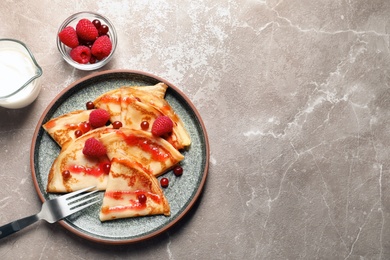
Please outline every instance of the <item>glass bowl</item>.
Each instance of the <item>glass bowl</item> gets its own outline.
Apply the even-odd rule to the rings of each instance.
[[[91,70],[95,70],[100,68],[107,64],[112,58],[116,49],[117,43],[117,34],[115,29],[111,21],[107,18],[97,13],[93,12],[89,12],[85,11],[85,12],[76,13],[67,18],[61,25],[58,30],[56,39],[57,47],[62,56],[66,62],[75,68],[82,70],[90,71]],[[82,64],[75,61],[70,57],[70,52],[71,48],[68,47],[62,43],[59,39],[58,35],[65,27],[70,26],[76,29],[76,26],[79,20],[84,18],[88,19],[92,21],[97,18],[103,26],[103,24],[107,25],[109,30],[107,34],[108,34],[112,43],[112,49],[110,54],[105,58],[92,64],[88,63],[86,64]]]
[[[42,73],[42,68],[39,66],[32,53],[23,42],[13,39],[3,38],[5,39],[0,39],[0,106],[7,108],[16,109],[24,107],[32,103],[37,97],[41,89],[41,85],[39,83]]]

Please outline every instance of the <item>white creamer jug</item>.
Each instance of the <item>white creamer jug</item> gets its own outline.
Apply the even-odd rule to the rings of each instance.
[[[32,54],[25,44],[15,39],[0,39],[0,106],[7,108],[15,109],[24,107],[32,103],[37,97],[40,91],[41,87],[39,83],[40,76],[42,75],[42,70]]]

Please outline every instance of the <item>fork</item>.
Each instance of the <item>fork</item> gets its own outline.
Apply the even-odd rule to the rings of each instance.
[[[94,204],[100,201],[100,199],[94,201],[99,195],[98,193],[91,197],[90,195],[95,193],[99,190],[94,190],[90,192],[82,194],[81,193],[85,192],[95,187],[92,186],[52,199],[44,202],[39,213],[14,221],[0,227],[0,239],[12,234],[38,221],[39,220],[43,219],[50,223],[56,222],[70,215]]]

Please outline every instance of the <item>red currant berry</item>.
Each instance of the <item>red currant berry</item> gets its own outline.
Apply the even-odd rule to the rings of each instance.
[[[88,101],[86,104],[86,106],[87,110],[91,110],[95,108],[94,103],[92,101]]]
[[[106,35],[108,33],[109,29],[107,25],[100,25],[102,26],[98,29],[99,35]]]
[[[80,123],[79,125],[79,129],[84,133],[85,133],[91,130],[91,126],[90,123],[85,121],[85,122]]]
[[[78,138],[83,135],[83,132],[80,130],[76,130],[74,133],[76,138]]]
[[[83,45],[91,49],[92,46],[94,42],[92,41],[87,41],[89,42],[85,42]]]
[[[72,123],[68,125],[69,129],[76,130],[74,129],[78,129],[78,125],[73,123]]]
[[[117,200],[124,199],[122,197],[122,193],[119,191],[114,191],[112,195],[113,199]]]
[[[143,130],[147,130],[149,127],[149,122],[147,121],[142,121],[140,127],[141,125],[141,129]]]
[[[104,163],[103,163],[101,167],[102,167],[102,169],[105,174],[109,174],[111,165],[110,162],[106,162]]]
[[[93,20],[92,22],[96,29],[99,29],[101,26],[101,22],[97,19]]]
[[[89,62],[91,64],[97,63],[96,62],[97,60],[95,56],[91,55]]]
[[[71,178],[71,175],[69,170],[64,170],[62,173],[63,180],[66,181]]]
[[[168,187],[169,183],[169,182],[168,178],[165,178],[165,177],[160,180],[160,185],[164,188]]]
[[[183,173],[183,168],[180,166],[175,166],[173,170],[173,171],[176,177],[177,176],[181,176]]]
[[[137,196],[139,203],[143,204],[146,203],[147,198],[145,194],[140,194]]]
[[[123,126],[121,122],[119,121],[114,121],[112,124],[112,125],[114,129],[118,129],[122,127]]]

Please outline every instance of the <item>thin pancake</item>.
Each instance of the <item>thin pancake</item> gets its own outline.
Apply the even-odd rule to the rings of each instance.
[[[150,127],[158,116],[163,115],[157,110],[148,104],[141,102],[136,96],[132,95],[135,88],[129,87],[127,88],[121,88],[122,93],[121,108],[121,115],[123,127],[141,130],[142,129],[141,124],[144,121],[148,122]],[[153,95],[149,93],[148,95]]]
[[[161,82],[155,85],[151,86],[134,86],[133,88],[138,90],[142,90],[143,91],[148,92],[158,97],[159,98],[163,99],[165,95],[166,91],[168,87],[167,85]]]
[[[93,103],[96,108],[104,109],[110,113],[110,121],[112,122],[119,121],[123,121],[122,116],[121,118],[122,113],[122,109],[121,104],[123,96],[122,95],[122,88],[128,88],[130,87],[124,87],[112,90],[105,93],[96,98]],[[159,83],[151,86],[131,86],[131,88],[142,90],[144,92],[152,94],[162,99],[164,98],[166,90],[168,86],[163,83]]]
[[[89,120],[89,115],[94,110],[78,110],[60,116],[52,119],[43,125],[43,127],[48,134],[55,140],[60,147],[62,147],[76,138],[75,131],[80,129],[80,124]]]
[[[138,162],[140,166],[145,171],[155,176],[158,176],[165,172],[184,159],[184,156],[167,141],[159,137],[154,136],[149,132],[126,128],[120,128],[119,130],[108,133],[102,136],[100,140],[106,148],[108,157],[112,160],[116,156],[120,155],[120,158],[128,158],[129,160]]]
[[[144,172],[142,168],[138,167],[138,164],[128,159],[119,159],[115,157],[112,160],[106,192],[105,192],[99,217],[101,221],[113,220],[114,219],[134,217],[159,214],[170,215],[170,207],[159,185],[158,181],[154,176]],[[143,201],[139,196],[145,196],[147,200]]]
[[[140,129],[140,122],[147,121],[151,127],[156,118],[161,115],[167,116],[174,122],[172,133],[166,139],[177,149],[182,149],[189,146],[191,143],[191,139],[187,131],[184,126],[184,124],[178,115],[174,111],[168,102],[163,98],[141,88],[127,87],[123,87],[121,90],[122,101],[121,99],[122,119],[123,123],[128,127],[138,129]]]
[[[110,116],[110,121],[113,122],[117,121],[121,121],[121,90],[119,89],[114,89],[103,94],[96,98],[94,102],[93,102],[95,107],[103,109],[109,112]]]
[[[61,149],[60,153],[53,163],[49,174],[47,188],[47,192],[62,193],[70,192],[91,186],[97,186],[97,189],[102,190],[106,188],[108,176],[108,173],[105,167],[110,163],[109,157],[105,156],[97,158],[93,158],[85,156],[82,151],[86,140],[91,137],[98,138],[102,135],[115,130],[110,127],[104,127],[93,130],[74,140]]]

